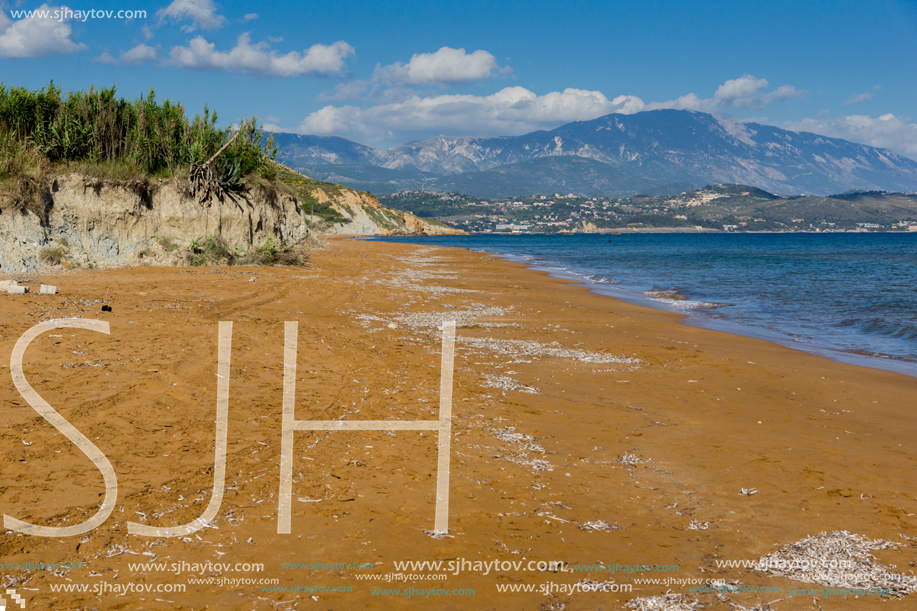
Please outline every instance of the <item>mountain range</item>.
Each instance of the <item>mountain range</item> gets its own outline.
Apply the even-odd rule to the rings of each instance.
[[[805,132],[795,132],[756,123],[745,123],[694,111],[656,110],[627,115],[613,114],[589,121],[573,122],[549,131],[537,131],[525,135],[484,138],[442,136],[381,150],[335,136],[317,136],[274,133],[280,160],[320,179],[378,193],[390,193],[407,190],[458,191],[484,197],[507,197],[558,192],[594,196],[629,196],[639,192],[664,194],[705,184],[740,183],[782,194],[830,194],[854,189],[917,192],[917,161],[883,149]]]

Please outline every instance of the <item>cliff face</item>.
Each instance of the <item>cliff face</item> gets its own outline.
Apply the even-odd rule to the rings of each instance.
[[[222,202],[214,198],[199,204],[183,185],[173,180],[127,181],[102,180],[76,175],[55,177],[41,195],[41,206],[22,209],[0,200],[0,273],[19,273],[39,268],[41,252],[54,248],[66,248],[66,261],[74,264],[106,266],[136,263],[144,260],[162,264],[181,264],[183,252],[192,241],[210,235],[220,236],[232,247],[244,250],[264,243],[270,238],[295,246],[313,235],[327,233],[369,235],[455,233],[453,229],[381,206],[373,196],[343,188],[335,189],[335,193],[315,192],[314,197],[321,202],[327,202],[352,222],[329,225],[304,213],[296,196],[290,192],[256,184],[228,196]]]
[[[318,203],[329,203],[340,214],[350,219],[350,222],[333,224],[325,230],[326,233],[368,235],[431,235],[460,234],[465,232],[453,228],[434,220],[420,218],[409,212],[400,211],[382,206],[375,197],[365,192],[360,192],[344,187],[337,187],[332,191],[319,187],[310,192]]]

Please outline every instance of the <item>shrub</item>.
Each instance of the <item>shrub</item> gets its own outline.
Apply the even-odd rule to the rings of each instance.
[[[262,246],[250,249],[240,260],[240,264],[306,266],[307,257],[301,252],[294,249],[290,246],[282,244],[278,245],[272,237],[268,237],[266,241]]]
[[[39,261],[44,264],[49,265],[57,265],[61,264],[69,253],[68,253],[67,249],[61,246],[55,247],[44,247],[39,253]]]
[[[156,238],[156,240],[163,249],[168,253],[173,252],[179,248],[179,245],[171,237],[165,236],[161,236]]]
[[[199,238],[195,240],[190,244],[188,253],[186,255],[186,260],[190,266],[200,266],[210,264],[218,264],[233,265],[237,259],[236,253],[232,251],[224,239],[218,236],[211,235],[204,238]]]
[[[300,197],[302,201],[301,208],[305,214],[319,219],[319,223],[323,222],[328,224],[343,223],[351,223],[352,219],[343,215],[328,202],[322,203],[317,202],[314,198],[309,195],[305,195]],[[309,222],[315,222],[314,220]]]
[[[205,238],[201,237],[192,242],[185,257],[188,264],[192,266],[215,265],[278,265],[301,266],[307,265],[308,256],[288,245],[276,242],[273,237],[269,237],[261,246],[252,248],[244,253],[233,251],[221,237],[212,235]]]

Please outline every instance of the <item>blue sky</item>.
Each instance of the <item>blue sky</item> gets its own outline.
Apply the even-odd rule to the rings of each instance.
[[[159,97],[181,101],[191,115],[208,103],[226,124],[254,114],[270,128],[301,133],[334,134],[382,147],[442,134],[454,136],[519,134],[616,112],[635,112],[656,108],[685,108],[834,136],[887,148],[917,158],[917,2],[893,0],[814,2],[498,2],[341,2],[276,4],[179,0],[159,2],[81,0],[63,5],[72,11],[146,11],[146,18],[26,18],[11,11],[42,9],[56,11],[62,5],[31,0],[0,0],[0,82],[37,89],[52,80],[66,90],[116,84],[121,94],[134,98],[154,87]]]

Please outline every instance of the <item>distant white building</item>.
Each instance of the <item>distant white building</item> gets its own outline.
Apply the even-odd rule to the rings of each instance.
[[[514,231],[528,231],[531,227],[528,225],[512,224],[497,224],[495,228],[497,232],[498,231],[507,231],[505,230]]]

